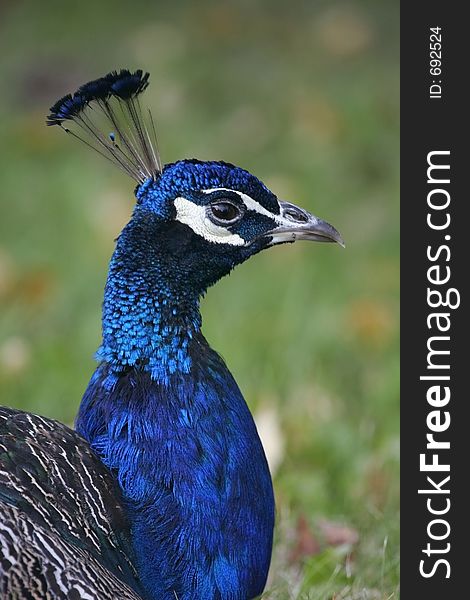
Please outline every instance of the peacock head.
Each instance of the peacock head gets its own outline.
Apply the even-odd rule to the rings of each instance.
[[[57,125],[112,161],[138,183],[135,193],[137,200],[130,227],[125,230],[124,242],[128,245],[132,230],[138,232],[139,244],[143,244],[161,257],[165,255],[178,265],[177,271],[186,280],[190,279],[199,290],[203,291],[234,267],[265,248],[298,240],[343,243],[341,236],[333,226],[295,205],[278,199],[262,182],[246,170],[224,162],[184,160],[162,166],[158,153],[152,116],[141,109],[140,96],[147,86],[149,74],[138,71],[121,70],[113,72],[81,86],[77,91],[62,98],[52,108],[47,121],[48,125]]]

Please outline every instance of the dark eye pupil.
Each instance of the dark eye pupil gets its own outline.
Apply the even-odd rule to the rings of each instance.
[[[218,219],[225,221],[230,221],[236,219],[239,215],[239,210],[234,204],[227,202],[221,202],[216,204],[212,204],[211,207],[213,215]]]

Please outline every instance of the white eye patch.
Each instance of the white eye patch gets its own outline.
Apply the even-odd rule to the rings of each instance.
[[[183,197],[179,197],[174,200],[174,205],[176,209],[176,220],[188,226],[197,234],[209,242],[223,244],[229,244],[235,246],[243,246],[246,242],[242,237],[221,226],[215,224],[206,216],[206,207],[198,205]]]
[[[183,197],[179,197],[175,199],[174,204],[177,212],[176,219],[181,222],[189,226],[196,234],[213,243],[229,244],[235,246],[241,246],[247,243],[241,236],[234,234],[227,228],[215,224],[206,216],[206,207],[194,203]],[[225,191],[237,193],[247,209],[274,220],[280,226],[286,226],[293,225],[291,221],[280,214],[274,214],[269,211],[258,202],[246,194],[237,190],[233,190],[228,188],[210,188],[212,189],[202,190],[206,195],[218,191]]]

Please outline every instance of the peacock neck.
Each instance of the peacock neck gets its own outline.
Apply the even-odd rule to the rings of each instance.
[[[137,213],[121,234],[111,261],[105,291],[102,321],[103,341],[97,352],[97,359],[110,365],[108,385],[113,385],[119,373],[133,367],[149,372],[153,380],[167,384],[175,373],[188,374],[192,366],[189,347],[193,338],[200,333],[201,317],[199,309],[199,297],[204,292],[185,276],[184,271],[175,267],[175,254],[179,251],[165,243],[165,235],[168,224],[159,221],[151,213],[141,214]],[[156,244],[149,241],[148,228],[152,228],[161,243]]]

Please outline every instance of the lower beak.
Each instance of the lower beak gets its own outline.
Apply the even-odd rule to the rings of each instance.
[[[311,241],[337,243],[343,247],[346,247],[340,234],[333,226],[328,223],[293,204],[283,201],[279,201],[281,209],[278,219],[279,225],[267,233],[272,239],[271,245],[302,240],[307,240]]]

